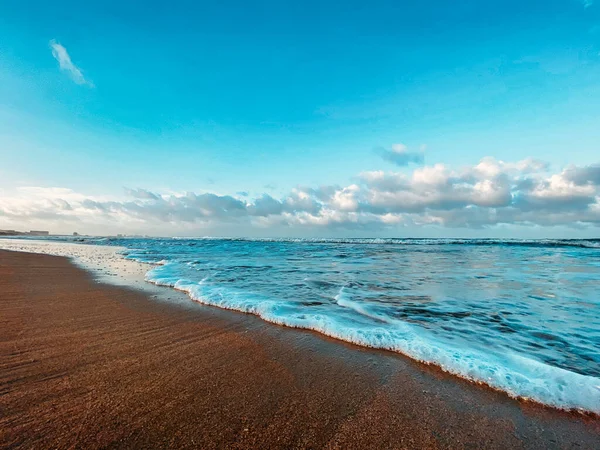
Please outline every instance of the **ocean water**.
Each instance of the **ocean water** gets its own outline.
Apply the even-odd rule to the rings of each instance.
[[[600,413],[600,240],[405,240],[401,239],[279,240],[212,239],[104,239],[91,242],[127,247],[124,257],[157,265],[145,276],[149,282],[186,291],[192,299],[210,305],[254,314],[270,322],[288,326],[315,330],[326,335],[360,345],[399,352],[417,360],[438,365],[448,372],[504,391],[512,396],[531,399],[555,407]]]

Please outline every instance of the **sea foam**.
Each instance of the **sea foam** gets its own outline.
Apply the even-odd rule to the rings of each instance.
[[[558,408],[600,413],[600,299],[597,294],[600,283],[600,240],[386,239],[108,239],[78,238],[86,243],[114,247],[111,251],[76,250],[76,246],[47,245],[45,251],[74,256],[78,254],[89,264],[103,265],[108,262],[121,272],[110,253],[117,249],[126,259],[152,264],[143,266],[147,281],[185,291],[193,300],[209,305],[254,314],[271,323],[311,330],[359,345],[398,352],[475,382],[487,384],[514,397],[525,398]]]
[[[147,275],[147,280],[158,285],[167,286],[186,292],[193,300],[204,304],[256,315],[269,322],[290,327],[313,330],[328,336],[362,346],[398,352],[422,362],[436,365],[448,372],[478,383],[483,383],[493,388],[501,390],[513,397],[531,400],[561,409],[586,411],[600,414],[600,378],[583,375],[549,365],[510,351],[498,352],[483,348],[470,348],[464,344],[444,340],[408,323],[371,313],[365,306],[344,297],[343,287],[334,300],[343,308],[338,315],[329,312],[311,313],[299,310],[296,305],[281,300],[254,295],[207,284],[206,278],[198,282],[179,278],[172,273],[174,268],[167,265],[151,270]],[[380,321],[382,325],[378,326],[369,321],[360,321],[362,317]],[[358,315],[346,314],[344,310],[354,311]]]

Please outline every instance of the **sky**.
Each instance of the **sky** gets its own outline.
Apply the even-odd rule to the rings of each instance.
[[[600,237],[600,0],[318,1],[93,1],[19,2],[0,0],[0,229],[46,229],[53,233],[134,234],[193,236],[424,237]]]

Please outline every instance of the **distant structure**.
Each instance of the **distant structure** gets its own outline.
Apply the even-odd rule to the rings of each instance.
[[[50,234],[49,231],[32,230],[27,234],[34,236],[47,236]]]
[[[6,230],[0,229],[0,236],[48,236],[50,235],[49,231],[36,230],[32,230],[28,232],[24,232],[16,230]]]
[[[73,232],[73,236],[79,236],[79,233],[77,232]]]

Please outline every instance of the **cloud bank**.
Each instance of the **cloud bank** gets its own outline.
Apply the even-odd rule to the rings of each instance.
[[[76,66],[72,61],[65,47],[63,46],[55,40],[52,40],[48,43],[52,52],[52,56],[58,61],[60,69],[68,74],[73,81],[78,84],[93,87],[93,83],[85,78],[81,69]]]
[[[600,226],[600,164],[585,166],[568,166],[553,172],[545,162],[531,159],[508,163],[488,156],[474,165],[453,169],[441,164],[419,167],[409,173],[374,171],[359,173],[353,184],[342,186],[297,187],[280,199],[266,193],[254,198],[247,197],[245,191],[234,195],[222,195],[210,192],[165,195],[143,189],[126,189],[122,198],[96,198],[62,188],[20,188],[11,194],[0,192],[0,227],[23,227],[27,224],[53,229],[106,230],[105,235],[116,230],[169,234],[200,234],[229,232],[241,235],[252,235],[254,230],[283,234],[358,232],[400,231],[405,227],[440,227],[446,229],[491,229],[503,225],[584,228],[595,229]]]

